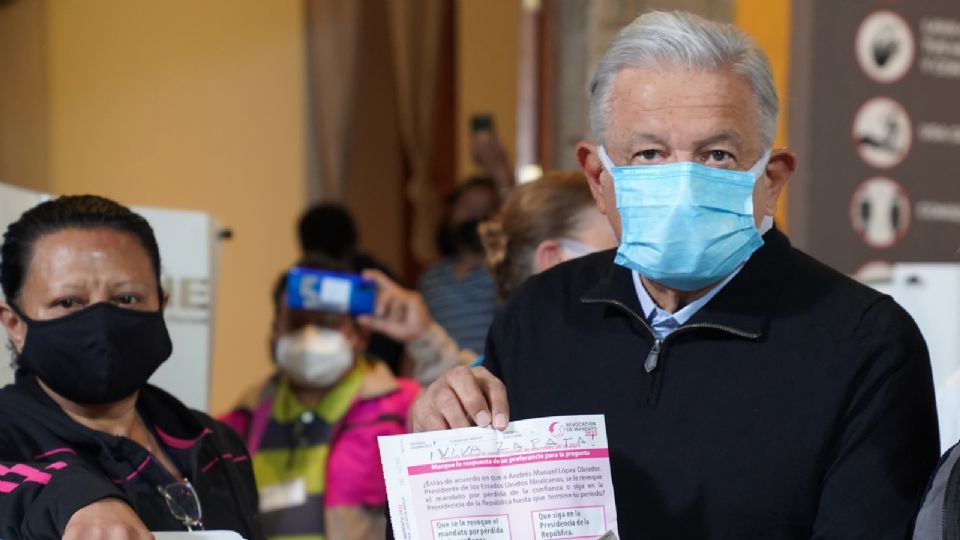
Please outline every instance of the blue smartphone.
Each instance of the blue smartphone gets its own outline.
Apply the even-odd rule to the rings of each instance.
[[[376,292],[376,282],[357,275],[317,270],[295,266],[288,272],[286,289],[288,306],[295,309],[315,310],[354,315],[372,314],[375,308]]]

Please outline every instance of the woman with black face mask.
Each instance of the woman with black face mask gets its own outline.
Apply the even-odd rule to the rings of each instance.
[[[33,207],[7,229],[0,252],[0,277],[5,303],[0,303],[0,319],[16,356],[16,382],[0,391],[0,539],[150,539],[152,530],[228,529],[250,539],[263,538],[255,519],[257,496],[249,459],[242,442],[230,430],[201,412],[191,411],[172,396],[146,382],[173,350],[162,313],[166,299],[159,281],[160,257],[154,234],[145,219],[113,201],[95,196],[65,196]]]
[[[493,280],[484,265],[484,253],[478,230],[479,224],[493,216],[500,207],[500,196],[496,184],[488,177],[475,177],[465,182],[448,198],[444,219],[437,232],[437,246],[442,258],[427,268],[419,280],[418,287],[432,316],[449,334],[460,348],[482,353],[485,338],[497,306]]]

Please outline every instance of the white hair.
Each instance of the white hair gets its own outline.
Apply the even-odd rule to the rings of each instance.
[[[613,80],[620,71],[627,67],[659,69],[675,66],[700,69],[725,69],[741,75],[747,79],[756,102],[761,138],[766,148],[771,148],[776,132],[779,104],[769,62],[765,54],[749,35],[732,25],[714,22],[686,12],[653,11],[640,16],[618,32],[603,53],[590,86],[590,118],[592,131],[597,142],[602,144],[608,124],[609,109],[608,102]]]

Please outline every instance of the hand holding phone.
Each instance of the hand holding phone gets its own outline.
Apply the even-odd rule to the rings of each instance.
[[[288,273],[286,290],[288,307],[295,309],[313,310],[354,315],[361,315],[374,313],[377,286],[374,281],[357,275],[311,269],[300,267],[294,267]]]

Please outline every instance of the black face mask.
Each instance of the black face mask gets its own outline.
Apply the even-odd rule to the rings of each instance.
[[[480,238],[479,229],[479,225],[486,220],[478,219],[470,219],[456,226],[456,241],[458,252],[465,251],[475,253],[483,253],[483,246]]]
[[[79,311],[56,319],[37,321],[31,320],[15,309],[27,325],[27,334],[23,348],[17,359],[19,367],[34,374],[53,390],[65,398],[80,404],[101,404],[114,402],[129,396],[144,386],[149,378],[172,353],[172,345],[161,311],[145,312],[122,308],[110,303],[98,303]]]

